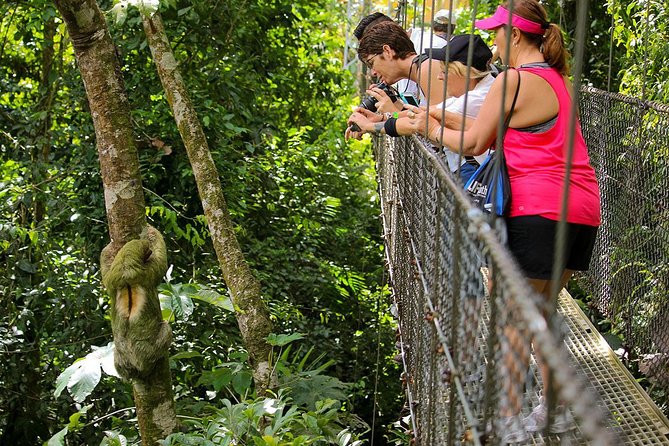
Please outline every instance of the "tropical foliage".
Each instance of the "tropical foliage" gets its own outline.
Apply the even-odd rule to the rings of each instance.
[[[334,444],[349,444],[370,428],[359,418],[356,429],[341,433],[355,414],[369,421],[377,403],[389,423],[399,411],[401,393],[395,364],[384,359],[393,355],[392,321],[386,314],[388,298],[383,286],[382,252],[371,155],[366,144],[345,145],[341,128],[352,102],[352,79],[340,64],[342,10],[339,3],[326,0],[301,4],[290,2],[181,1],[163,5],[162,15],[220,172],[241,245],[263,285],[263,293],[271,309],[277,333],[304,333],[288,355],[277,346],[276,365],[283,388],[273,407],[288,407],[292,435]],[[98,257],[107,240],[95,138],[82,85],[64,26],[51,2],[4,2],[0,41],[1,200],[2,318],[0,337],[5,347],[0,375],[0,443],[34,444],[54,436],[72,444],[113,443],[119,435],[136,440],[129,386],[102,372],[93,346],[105,346],[111,339],[107,300],[99,284]],[[109,14],[112,37],[117,46],[133,114],[150,222],[164,233],[168,245],[172,279],[162,289],[166,317],[172,317],[175,336],[171,362],[180,415],[199,418],[201,426],[220,421],[225,398],[235,414],[267,399],[253,394],[245,355],[211,246],[191,170],[148,52],[137,11],[128,7],[123,21]],[[373,395],[378,339],[382,338],[380,378],[387,392],[376,403]],[[76,379],[90,371],[99,383]],[[55,379],[80,357],[70,375]],[[257,427],[263,436],[281,436]],[[101,8],[111,10],[114,4],[102,1]]]

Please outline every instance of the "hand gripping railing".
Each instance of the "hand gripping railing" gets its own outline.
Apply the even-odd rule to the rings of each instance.
[[[547,443],[609,445],[620,443],[619,432],[610,426],[608,415],[599,407],[596,392],[587,386],[571,362],[560,333],[550,331],[548,322],[539,310],[540,298],[531,291],[499,237],[493,223],[478,209],[472,208],[462,190],[433,151],[414,138],[375,138],[375,148],[388,268],[399,322],[399,338],[405,370],[404,374],[415,439],[419,445],[484,444],[501,444],[502,417],[521,410],[525,416],[536,406],[543,387],[535,357],[547,363],[556,400],[568,408],[576,419],[576,428],[564,434],[543,436],[540,432],[529,439],[536,444]],[[548,418],[550,423],[554,411],[552,406]]]

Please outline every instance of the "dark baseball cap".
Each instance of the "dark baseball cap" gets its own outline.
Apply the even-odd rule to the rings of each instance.
[[[449,62],[460,62],[466,65],[467,63],[469,46],[472,35],[468,34],[460,34],[452,37],[452,38],[445,47],[437,49],[427,50],[425,52],[430,58],[445,61],[447,52],[449,52]],[[492,52],[479,35],[474,34],[472,43],[473,47],[472,66],[480,71],[487,71],[489,63],[492,57]]]

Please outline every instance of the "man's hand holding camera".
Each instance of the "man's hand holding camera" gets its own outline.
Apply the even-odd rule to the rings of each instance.
[[[403,102],[398,100],[398,96],[387,87],[381,88],[386,84],[372,85],[366,92],[368,96],[375,99],[376,101],[375,105],[376,111],[381,113],[388,112],[392,113],[393,112],[403,110]]]
[[[349,126],[345,133],[345,138],[361,139],[364,132],[378,131],[369,127],[368,123],[378,123],[384,121],[384,116],[380,113],[389,113],[401,111],[404,103],[399,99],[399,95],[395,89],[382,82],[372,86],[366,91],[367,95],[353,114],[349,117],[348,124]],[[366,128],[360,127],[361,122]]]
[[[360,107],[358,107],[354,113],[348,119],[348,127],[346,131],[346,139],[352,138],[357,139],[361,139],[364,133],[372,133],[376,132],[375,128],[375,124],[382,124],[384,120],[383,114],[375,113],[367,109]]]
[[[360,139],[364,133],[384,133],[394,136],[416,134],[420,134],[429,138],[438,137],[437,133],[441,127],[438,119],[431,115],[431,113],[437,113],[436,109],[428,112],[426,108],[403,104],[404,109],[400,112],[396,112],[375,113],[363,107],[358,107],[354,113],[349,117],[348,122],[349,127],[346,131],[346,139],[352,138]],[[392,124],[388,129],[384,124],[392,117],[393,119],[387,124]]]

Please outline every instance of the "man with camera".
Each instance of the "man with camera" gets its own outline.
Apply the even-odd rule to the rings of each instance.
[[[369,96],[363,100],[362,107],[374,111],[385,113],[397,113],[403,109],[404,100],[414,105],[433,104],[442,102],[444,97],[444,84],[437,79],[440,71],[439,62],[431,59],[426,55],[417,56],[414,45],[403,28],[394,22],[385,21],[372,25],[366,29],[360,41],[358,52],[358,57],[381,82],[368,90]],[[398,91],[389,86],[403,79],[409,79],[417,84],[419,97],[412,103],[411,98],[404,96],[405,91]],[[361,136],[354,133],[355,129],[348,128],[346,134],[347,138]],[[373,105],[372,109],[364,104]]]
[[[450,23],[455,21],[455,16],[448,10],[441,9],[435,15],[432,30],[434,32],[427,32],[422,28],[413,28],[406,31],[407,35],[413,43],[415,50],[417,54],[427,50],[429,47],[434,49],[444,47],[447,43],[448,37],[440,36],[438,32],[446,31],[448,36],[452,35],[456,26]],[[390,87],[386,87],[384,83],[378,86],[382,91],[386,92],[393,102],[396,102],[391,93],[393,86],[396,91],[396,96],[400,91],[399,96],[405,103],[413,105],[418,105],[419,89],[415,82],[407,78],[400,80]],[[380,12],[375,12],[362,18],[355,29],[353,33],[358,40],[361,40],[364,35],[366,30],[381,22],[393,22],[392,18]],[[378,105],[380,109],[385,109],[384,104],[387,100],[381,95],[382,103]],[[396,103],[398,110],[401,110],[400,103]],[[370,96],[370,100],[377,100],[374,96]],[[448,21],[449,25],[445,25]]]

